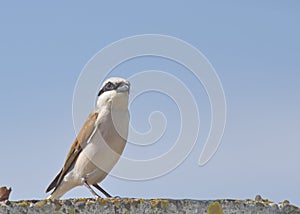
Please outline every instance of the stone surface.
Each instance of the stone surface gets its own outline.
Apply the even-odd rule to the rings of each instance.
[[[102,199],[97,200],[91,199],[72,199],[56,201],[45,200],[39,201],[34,200],[18,201],[6,201],[0,202],[0,214],[13,213],[27,213],[31,214],[40,213],[67,213],[71,214],[84,213],[105,213],[109,214],[116,213],[123,213],[127,214],[132,213],[184,213],[182,214],[197,213],[218,214],[225,213],[235,214],[243,213],[247,214],[253,213],[257,214],[280,213],[289,213],[300,214],[300,211],[298,207],[292,205],[286,201],[278,204],[272,202],[264,199],[259,200],[186,200],[158,199],[143,199],[121,198],[114,198]]]

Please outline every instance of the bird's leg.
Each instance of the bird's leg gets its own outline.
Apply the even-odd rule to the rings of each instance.
[[[109,198],[112,197],[109,193],[108,193],[96,183],[97,184],[93,184],[93,186],[103,193],[105,196]]]
[[[90,187],[90,186],[87,182],[85,178],[83,178],[82,181],[83,185],[87,188],[89,189],[89,190],[94,196],[96,200],[101,197]]]

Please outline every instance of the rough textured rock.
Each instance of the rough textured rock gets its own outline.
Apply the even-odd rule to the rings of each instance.
[[[0,202],[0,214],[13,213],[68,213],[72,214],[83,213],[105,213],[109,214],[114,213],[181,213],[187,214],[192,213],[224,214],[228,213],[233,214],[243,213],[247,214],[254,213],[258,214],[279,213],[300,213],[300,209],[298,207],[291,205],[287,201],[277,204],[264,199],[258,200],[190,200],[153,199],[150,200],[142,199],[118,198],[111,198],[107,199],[101,199],[97,200],[91,199],[74,199],[55,201],[46,200],[38,201],[30,200],[32,201],[8,201]]]

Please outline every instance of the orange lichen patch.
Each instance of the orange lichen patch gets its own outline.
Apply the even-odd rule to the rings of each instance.
[[[132,200],[134,201],[132,202],[138,202],[136,203],[142,204],[146,201],[145,200],[141,198],[136,198]]]
[[[28,201],[22,201],[18,203],[18,206],[29,206],[29,205]]]
[[[267,199],[262,199],[262,202],[266,204],[268,204],[275,203]]]
[[[153,207],[156,207],[158,205],[160,201],[158,200],[151,200],[150,202]]]
[[[168,206],[169,206],[169,201],[167,200],[162,199],[158,198],[159,199],[154,199],[150,200],[150,202],[153,208],[154,207],[160,207],[164,209],[165,208]]]
[[[208,210],[208,214],[223,214],[223,212],[221,204],[218,202],[212,202],[208,207],[207,212]]]
[[[86,202],[86,206],[87,204],[88,206],[92,204],[94,204],[89,200],[87,200]]]
[[[167,200],[165,200],[161,199],[160,201],[162,209],[163,208],[165,208],[169,206],[170,202]]]
[[[35,203],[34,205],[39,208],[43,208],[43,207],[47,202],[46,198],[45,200],[42,200]]]
[[[113,202],[118,209],[120,206],[120,198],[114,198],[111,200],[112,204]]]
[[[126,198],[122,200],[126,201],[124,202],[127,203],[131,204],[133,201],[132,199]]]
[[[100,205],[106,205],[108,202],[108,200],[103,198],[98,198],[100,199],[96,199],[102,204]]]

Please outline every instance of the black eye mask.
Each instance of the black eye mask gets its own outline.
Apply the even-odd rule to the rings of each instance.
[[[117,84],[117,85],[113,83],[109,82],[107,82],[99,92],[98,95],[99,96],[104,93],[104,92],[113,90],[117,89],[120,84]]]

